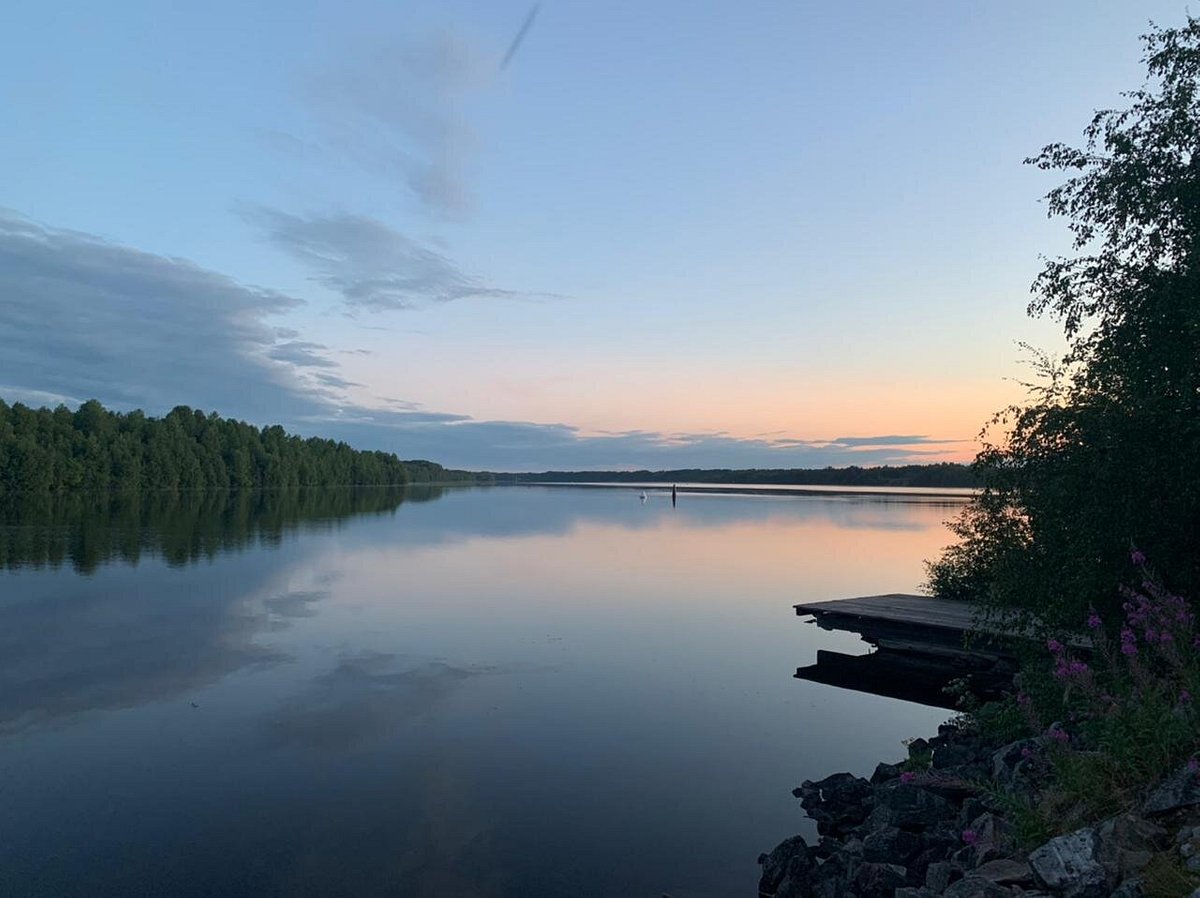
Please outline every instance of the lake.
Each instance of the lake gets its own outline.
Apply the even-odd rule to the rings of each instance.
[[[0,505],[0,893],[17,895],[610,896],[727,896],[755,894],[758,853],[810,827],[790,789],[842,769],[861,774],[904,755],[902,739],[931,733],[948,712],[794,679],[821,647],[856,653],[867,649],[854,635],[824,632],[794,615],[794,603],[916,589],[962,499],[860,494],[680,494],[677,506],[661,491],[552,487],[506,487],[256,495],[41,498]]]

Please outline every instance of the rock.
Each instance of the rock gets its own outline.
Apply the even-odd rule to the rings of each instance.
[[[1163,781],[1148,797],[1142,809],[1144,814],[1151,816],[1161,815],[1180,808],[1200,804],[1200,772],[1183,767]]]
[[[991,777],[1001,783],[1012,783],[1014,774],[1017,768],[1028,759],[1026,755],[1032,752],[1037,752],[1039,745],[1038,740],[1017,740],[997,749],[991,755]]]
[[[951,744],[938,747],[934,749],[931,765],[935,770],[944,770],[966,764],[973,760],[974,753],[970,746],[962,744]]]
[[[1121,880],[1140,872],[1150,861],[1154,853],[1165,847],[1168,841],[1168,832],[1153,822],[1133,814],[1122,814],[1104,821],[1097,829],[1098,848],[1096,858],[1105,868],[1112,880]]]
[[[892,864],[866,862],[859,866],[854,876],[854,886],[860,898],[891,898],[896,890],[906,884],[907,871],[905,867]]]
[[[944,819],[953,819],[956,815],[956,809],[944,799],[922,788],[905,784],[880,787],[875,794],[875,806],[868,819],[873,829],[891,826],[909,830],[921,830],[932,826]]]
[[[848,773],[838,773],[817,782],[807,781],[793,791],[810,818],[817,822],[818,832],[824,835],[841,835],[863,822],[871,811],[873,801],[874,789],[869,782]]]
[[[871,832],[863,840],[862,858],[869,862],[908,864],[921,850],[921,838],[913,833],[889,826]]]
[[[966,870],[971,870],[989,861],[1006,856],[1008,849],[1010,827],[1006,820],[990,812],[985,812],[978,817],[971,828],[975,839],[954,853],[951,858]]]
[[[1029,863],[1038,878],[1044,885],[1068,898],[1105,898],[1110,892],[1110,876],[1097,858],[1098,842],[1096,831],[1091,828],[1085,828],[1063,836],[1056,837],[1030,854]]]
[[[954,863],[943,861],[929,864],[925,878],[925,886],[936,893],[941,893],[952,883],[963,877],[963,871]]]
[[[888,781],[899,777],[904,770],[903,764],[894,764],[880,763],[876,767],[870,779],[871,785],[878,785]]]
[[[987,811],[987,806],[978,798],[972,797],[964,800],[958,816],[960,829],[974,828],[974,823],[981,815]]]
[[[1032,871],[1027,863],[1008,858],[1000,858],[984,863],[973,871],[971,875],[983,878],[1000,885],[1024,885],[1032,883],[1033,879]]]
[[[978,876],[970,875],[948,887],[942,894],[946,898],[1009,898],[1009,890],[1000,886],[993,882]]]
[[[1143,883],[1140,878],[1135,877],[1122,882],[1112,894],[1111,898],[1144,898],[1145,895]]]
[[[758,890],[760,898],[801,898],[808,895],[807,885],[812,873],[813,861],[804,837],[796,836],[781,843],[770,853],[759,858],[762,869]]]

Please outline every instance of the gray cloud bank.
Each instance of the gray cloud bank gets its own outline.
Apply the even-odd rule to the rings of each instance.
[[[424,243],[412,239],[371,218],[357,215],[298,216],[271,209],[257,208],[245,210],[245,219],[261,229],[272,244],[310,270],[316,282],[341,295],[350,310],[382,311],[405,309],[463,299],[517,298],[521,293],[488,285]]]
[[[830,441],[801,441],[769,436],[745,440],[719,433],[675,434],[641,431],[589,435],[568,424],[474,420],[464,415],[428,410],[404,398],[383,400],[385,408],[370,408],[349,400],[345,391],[355,385],[343,377],[336,358],[344,354],[273,324],[271,319],[304,305],[300,299],[240,282],[185,260],[154,255],[77,232],[52,229],[0,209],[0,397],[40,404],[96,398],[110,406],[160,414],[181,403],[260,424],[280,423],[300,433],[346,440],[359,447],[391,450],[407,458],[428,457],[454,467],[500,470],[713,467],[807,467],[827,465],[905,463],[938,456],[949,442],[916,435],[840,437]],[[322,230],[311,220],[282,217],[276,221],[319,256]],[[358,263],[334,261],[329,269],[352,286]]]

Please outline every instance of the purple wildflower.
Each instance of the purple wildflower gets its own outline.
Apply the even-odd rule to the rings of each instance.
[[[1139,566],[1146,564],[1147,559],[1144,553],[1136,549],[1132,551],[1130,558],[1132,563]]]
[[[979,839],[978,833],[974,830],[969,828],[962,831],[962,841],[968,845],[973,845],[977,843]]]
[[[1187,764],[1188,772],[1195,773],[1200,770],[1200,762],[1194,754],[1189,760]]]
[[[1047,647],[1050,652],[1057,655],[1062,652],[1064,648],[1063,644],[1056,639],[1051,638],[1047,642]]]
[[[1066,744],[1070,739],[1069,735],[1063,730],[1056,726],[1052,726],[1046,731],[1045,736],[1061,744]]]
[[[1087,620],[1087,626],[1093,630],[1097,630],[1101,628],[1102,624],[1102,620],[1096,611],[1092,610],[1089,614]]]
[[[916,778],[916,774],[911,771],[906,771],[901,773],[899,778],[901,783],[908,784],[914,782]]]
[[[1130,628],[1127,627],[1122,629],[1120,634],[1121,648],[1121,652],[1129,657],[1137,654],[1136,636]]]

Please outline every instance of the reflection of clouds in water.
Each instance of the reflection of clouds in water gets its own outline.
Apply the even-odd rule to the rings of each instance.
[[[7,734],[90,711],[126,708],[185,694],[209,684],[240,668],[278,663],[285,656],[254,641],[264,626],[263,616],[239,613],[218,595],[206,594],[201,600],[150,590],[113,591],[14,604],[0,609],[0,734]]]
[[[273,665],[289,659],[287,655],[257,641],[262,634],[287,628],[293,620],[316,615],[316,603],[330,595],[327,591],[310,589],[280,592],[259,588],[255,581],[275,574],[265,562],[276,556],[261,552],[252,566],[237,564],[190,569],[185,577],[155,569],[117,569],[105,580],[72,579],[67,589],[31,600],[0,605],[0,737],[91,711],[121,709],[189,695],[241,669]]]
[[[307,693],[299,699],[270,716],[266,723],[268,741],[284,745],[296,745],[311,749],[336,752],[352,749],[384,737],[402,722],[430,713],[470,678],[500,671],[493,667],[461,667],[439,662],[427,662],[402,668],[396,655],[370,652],[342,658],[333,670],[314,679]]]
[[[315,603],[330,597],[329,590],[297,590],[271,596],[263,600],[262,604],[266,611],[280,618],[287,619],[303,618],[315,616],[316,612]]]

